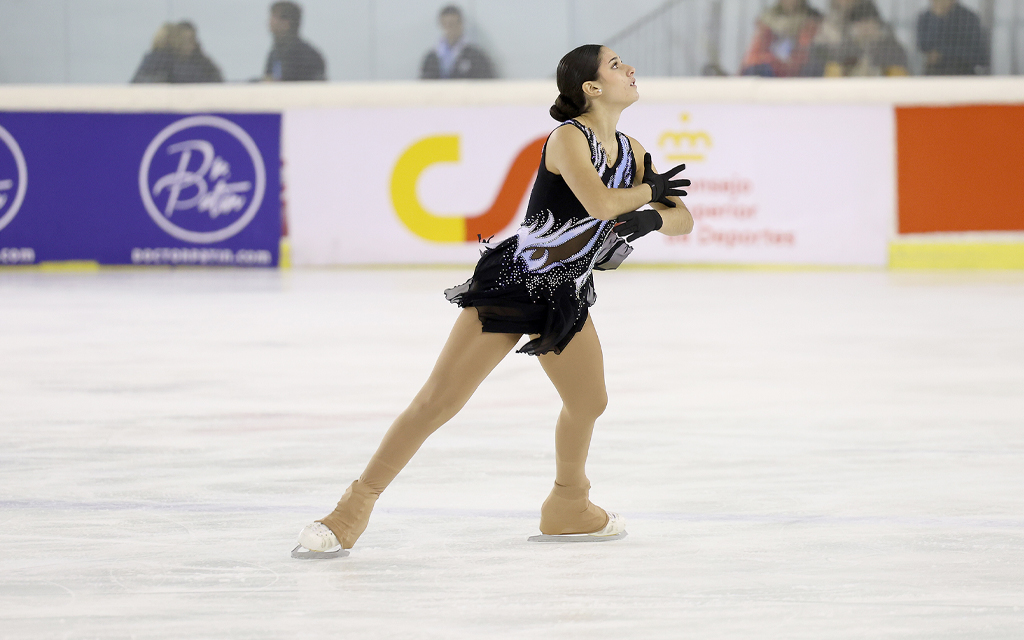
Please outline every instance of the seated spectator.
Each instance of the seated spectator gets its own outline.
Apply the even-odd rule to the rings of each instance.
[[[468,42],[465,35],[461,10],[452,4],[441,9],[439,21],[444,34],[435,49],[427,53],[422,63],[421,79],[479,79],[494,78],[495,74],[490,60],[483,50]]]
[[[908,60],[906,52],[896,39],[892,29],[884,23],[877,9],[871,0],[867,0],[855,6],[848,16],[847,37],[840,45],[833,48],[829,59],[826,63],[823,76],[831,77],[858,76],[908,76]]]
[[[925,75],[972,75],[979,72],[979,67],[985,67],[988,63],[988,54],[985,47],[979,19],[976,14],[959,4],[958,0],[931,0],[929,9],[920,14],[917,23],[917,47],[926,56]]]
[[[163,83],[170,82],[173,64],[172,33],[175,27],[172,23],[164,23],[157,31],[153,38],[151,49],[145,55],[131,81],[133,83]]]
[[[176,24],[166,23],[161,26],[154,37],[152,48],[146,55],[132,79],[132,83],[197,83],[222,82],[223,78],[219,69],[203,52],[199,43],[195,26],[190,22],[184,21]]]
[[[814,77],[824,75],[825,67],[828,60],[841,58],[839,51],[849,43],[848,25],[850,13],[856,6],[872,0],[831,0],[828,12],[820,24],[809,51],[808,61],[802,71],[801,75]]]
[[[770,77],[791,77],[799,75],[807,62],[809,49],[817,30],[821,17],[820,13],[808,5],[806,0],[780,0],[776,5],[767,9],[759,18],[754,38],[743,60],[740,74]]]
[[[301,8],[293,2],[283,1],[272,4],[270,12],[269,27],[274,39],[274,44],[266,61],[264,73],[264,81],[326,81],[325,62],[321,54],[312,46],[299,37],[299,31],[301,20]]]
[[[198,40],[196,27],[191,22],[183,21],[176,25],[173,33],[172,42],[175,58],[173,77],[172,82],[202,83],[211,82],[222,82],[223,78],[219,69],[205,54],[202,50]]]

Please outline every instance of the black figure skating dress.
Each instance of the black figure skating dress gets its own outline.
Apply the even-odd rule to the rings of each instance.
[[[459,307],[476,307],[485,332],[540,335],[527,343],[518,352],[538,356],[550,352],[558,354],[583,327],[588,316],[588,308],[597,300],[591,271],[616,268],[633,249],[613,232],[614,220],[604,221],[591,217],[560,175],[551,174],[545,167],[546,149],[545,145],[524,221],[516,234],[484,250],[470,280],[445,292],[448,299]],[[574,119],[562,124],[576,126],[588,138],[594,166],[604,184],[610,188],[632,188],[635,175],[635,159],[627,136],[616,131],[618,150],[616,162],[608,167],[606,152],[591,130]]]

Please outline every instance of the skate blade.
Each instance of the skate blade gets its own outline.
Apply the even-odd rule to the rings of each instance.
[[[345,557],[349,555],[349,551],[341,548],[340,546],[332,550],[326,551],[315,551],[309,550],[298,544],[291,552],[291,557],[298,559],[329,559]]]
[[[572,543],[603,542],[623,539],[627,536],[627,532],[623,531],[617,534],[600,536],[589,534],[540,535],[532,536],[528,538],[528,542],[551,543]]]

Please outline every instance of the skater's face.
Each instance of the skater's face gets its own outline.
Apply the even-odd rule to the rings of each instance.
[[[635,79],[635,68],[623,62],[619,56],[611,49],[604,47],[601,50],[601,61],[598,73],[598,80],[594,84],[600,91],[596,98],[611,103],[621,105],[628,105],[638,100],[639,96]]]

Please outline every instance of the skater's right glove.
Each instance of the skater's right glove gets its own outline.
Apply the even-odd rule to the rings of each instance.
[[[654,210],[640,210],[626,213],[617,217],[614,229],[615,233],[624,238],[627,242],[631,242],[653,231],[659,230],[662,226],[663,220],[660,214]]]
[[[669,180],[685,168],[685,164],[680,164],[663,174],[655,173],[651,165],[651,156],[648,152],[644,155],[644,172],[643,183],[650,185],[652,196],[649,202],[657,202],[666,206],[674,208],[676,204],[667,198],[671,196],[685,196],[688,194],[681,188],[689,186],[691,183],[689,179]]]

